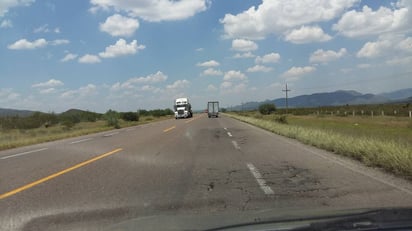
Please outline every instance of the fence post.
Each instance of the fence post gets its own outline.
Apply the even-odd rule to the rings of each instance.
[[[381,115],[384,116],[384,111],[383,112],[382,110]]]
[[[355,114],[355,111],[353,110],[352,115],[354,118]]]
[[[411,120],[412,116],[412,111],[409,111],[409,117]]]
[[[374,115],[373,111],[372,110],[371,113],[372,119]]]

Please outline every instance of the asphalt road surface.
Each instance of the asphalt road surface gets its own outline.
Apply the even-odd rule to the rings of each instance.
[[[358,163],[268,132],[224,116],[219,118],[209,118],[203,113],[191,119],[171,120],[19,148],[0,152],[0,230],[97,230],[138,217],[150,217],[162,215],[186,215],[241,214],[250,211],[272,210],[281,211],[319,210],[412,206],[412,188],[411,183],[363,166]]]

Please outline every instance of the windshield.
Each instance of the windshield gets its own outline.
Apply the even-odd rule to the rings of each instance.
[[[259,222],[265,217],[280,217],[287,220],[353,211],[412,206],[412,1],[402,0],[318,0],[223,0],[95,0],[73,1],[7,0],[0,3],[0,230],[58,230],[71,229],[96,230],[118,228],[154,219],[153,229],[174,228],[170,223],[183,217],[186,223],[202,221],[199,230],[246,222]]]

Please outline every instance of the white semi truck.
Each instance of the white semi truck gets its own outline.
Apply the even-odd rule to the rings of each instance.
[[[175,100],[174,107],[175,119],[184,118],[189,118],[193,116],[191,105],[189,102],[188,98],[179,98]]]

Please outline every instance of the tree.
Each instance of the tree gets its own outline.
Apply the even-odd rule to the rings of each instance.
[[[271,114],[271,113],[276,111],[276,108],[274,104],[266,103],[267,104],[263,104],[259,106],[259,112],[263,115],[267,115]]]
[[[120,128],[119,122],[118,120],[120,116],[118,112],[115,111],[110,109],[110,110],[107,111],[104,116],[107,121],[108,126],[112,126],[117,129]]]
[[[139,121],[139,114],[136,112],[123,112],[125,113],[121,113],[121,118],[125,121]]]

